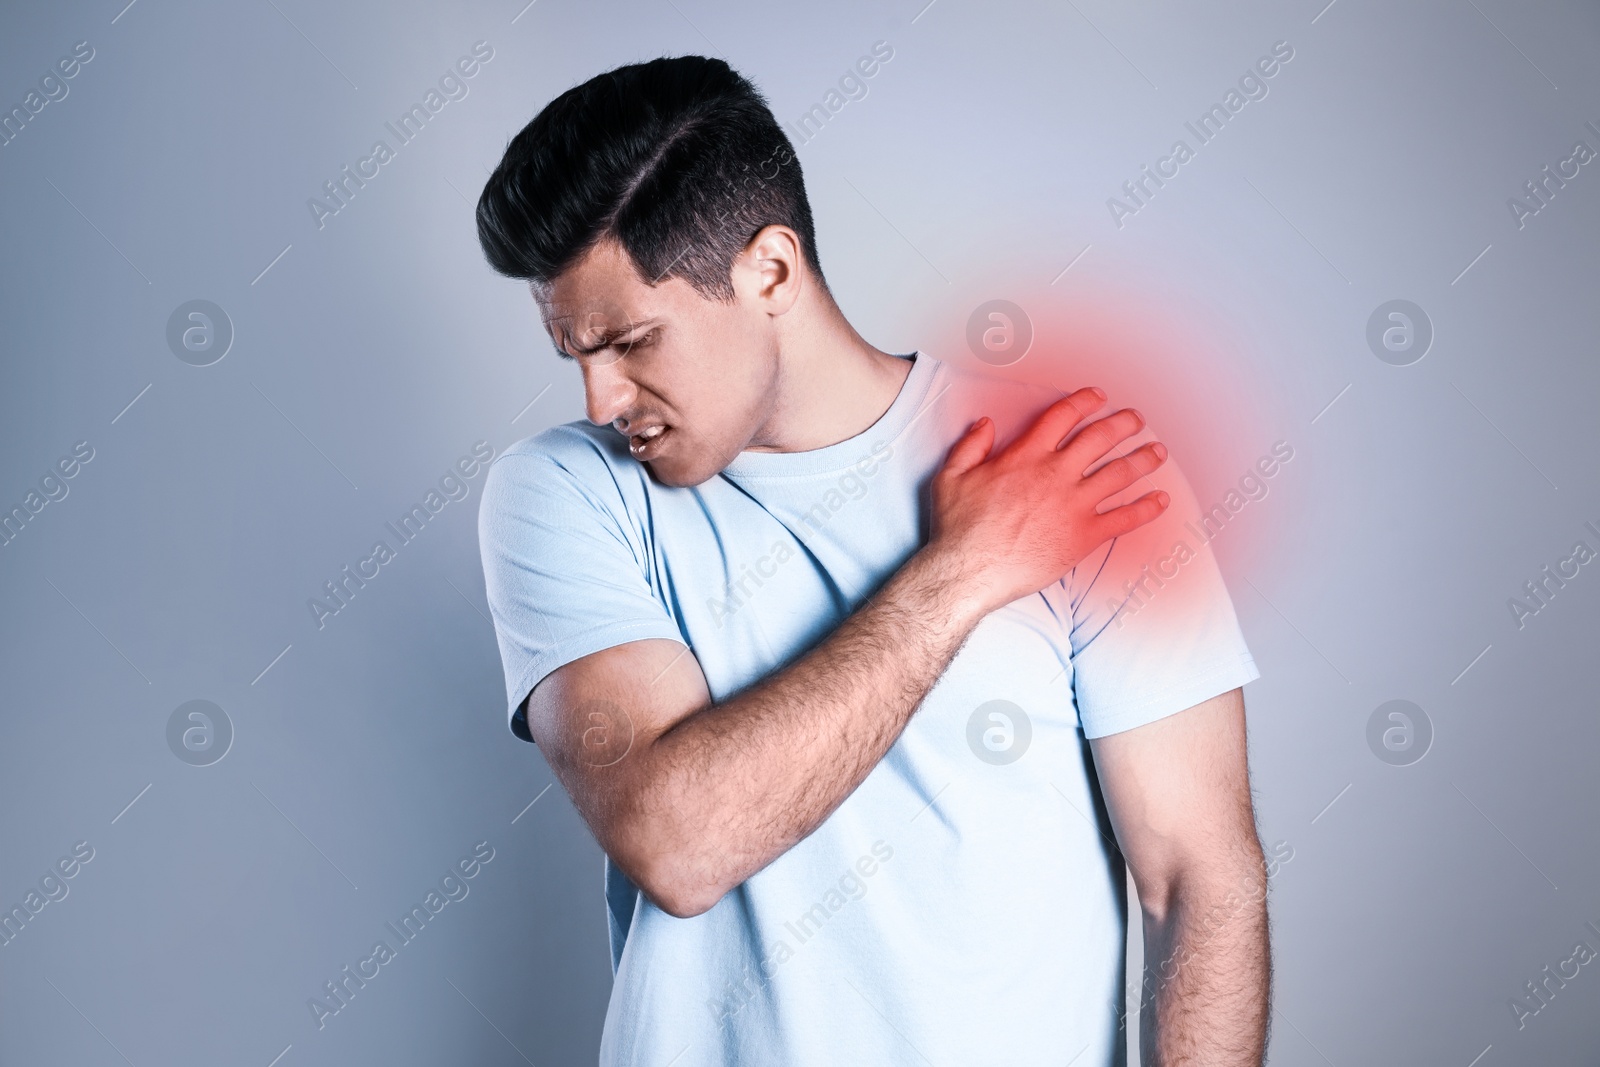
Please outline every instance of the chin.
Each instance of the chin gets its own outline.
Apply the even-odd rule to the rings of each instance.
[[[656,482],[670,487],[687,488],[702,484],[716,475],[717,471],[702,472],[696,467],[684,465],[678,462],[665,462],[658,460],[645,463],[646,468]]]
[[[640,461],[646,468],[653,480],[662,485],[678,488],[688,488],[700,485],[712,479],[725,468],[737,452],[724,456],[719,455],[710,442],[695,442],[702,447],[680,450],[676,448],[669,450],[667,454],[652,460]]]

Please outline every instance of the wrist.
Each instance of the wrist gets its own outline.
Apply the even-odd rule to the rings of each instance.
[[[990,592],[981,580],[979,571],[960,554],[930,541],[912,556],[905,569],[908,578],[928,604],[935,617],[946,620],[964,636],[995,608]]]

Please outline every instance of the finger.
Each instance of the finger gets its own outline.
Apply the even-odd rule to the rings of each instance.
[[[995,440],[994,423],[985,415],[974,423],[952,448],[940,473],[945,474],[962,474],[981,463],[987,458]]]
[[[1076,474],[1082,474],[1112,451],[1122,442],[1144,430],[1146,425],[1141,413],[1131,408],[1120,410],[1085,426],[1061,449],[1064,464]]]
[[[1046,451],[1054,451],[1066,435],[1087,416],[1105,403],[1105,391],[1092,387],[1086,387],[1076,391],[1049,406],[1021,436],[1017,441],[1021,447]]]
[[[1131,503],[1114,508],[1099,516],[1098,523],[1104,539],[1121,536],[1154,520],[1166,510],[1170,503],[1170,495],[1163,491],[1157,490],[1141,497]]]
[[[1162,442],[1151,442],[1122,457],[1111,460],[1083,480],[1085,488],[1095,500],[1102,501],[1127,488],[1159,467],[1166,461],[1168,451]]]

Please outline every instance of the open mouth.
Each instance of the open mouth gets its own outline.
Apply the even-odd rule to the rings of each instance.
[[[635,458],[641,461],[646,461],[656,458],[664,447],[664,443],[670,432],[670,427],[658,426],[646,430],[640,434],[630,437],[630,451]]]

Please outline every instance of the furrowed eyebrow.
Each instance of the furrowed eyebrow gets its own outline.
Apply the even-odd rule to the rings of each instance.
[[[632,323],[604,333],[595,345],[587,347],[572,345],[572,351],[580,355],[589,355],[600,351],[612,345],[626,335],[638,331],[641,337],[659,325],[659,320],[652,320],[636,323]],[[576,358],[565,349],[558,345],[557,353],[564,358],[571,359]]]

